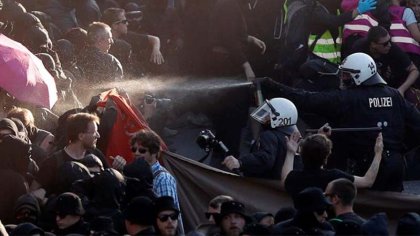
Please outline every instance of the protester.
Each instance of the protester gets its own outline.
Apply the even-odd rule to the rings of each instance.
[[[37,225],[41,212],[40,204],[39,203],[35,197],[30,194],[24,194],[19,197],[16,201],[14,207],[14,218],[15,218],[13,223],[18,224],[28,222],[26,223],[31,223]]]
[[[210,63],[216,65],[211,68],[213,68],[212,73],[229,74],[234,74],[242,71],[248,79],[255,78],[255,74],[250,64],[245,51],[248,45],[257,47],[261,51],[261,55],[265,53],[266,47],[265,43],[259,39],[251,35],[247,31],[247,24],[244,16],[247,10],[247,6],[245,2],[233,0],[220,0],[216,2],[212,12],[210,22],[211,22],[210,37],[209,42],[211,50]],[[226,24],[226,22],[231,22],[230,24]]]
[[[330,219],[330,223],[332,224],[334,228],[339,227],[339,225],[349,221],[355,223],[360,227],[366,220],[361,217],[353,211],[353,205],[357,195],[357,189],[354,183],[353,183],[347,179],[342,178],[331,181],[326,187],[324,195],[329,199],[331,203],[334,210],[335,216],[334,218]]]
[[[410,87],[414,85],[419,75],[418,69],[411,60],[409,56],[404,52],[397,45],[391,41],[391,37],[387,30],[379,25],[371,28],[368,32],[367,37],[359,40],[355,42],[352,52],[362,52],[371,56],[377,64],[377,71],[391,87],[397,88],[403,97]]]
[[[154,222],[154,218],[155,206],[149,198],[145,197],[137,197],[132,199],[132,201],[128,205],[124,212],[125,224],[126,229],[129,235],[152,235],[156,233],[153,226]]]
[[[37,145],[49,155],[54,149],[54,135],[50,132],[43,129],[38,128],[35,124],[35,120],[32,112],[28,109],[20,107],[14,107],[8,112],[7,117],[10,118],[16,118],[20,120],[24,125],[28,132],[28,137],[33,145]]]
[[[273,225],[274,225],[274,216],[272,213],[266,212],[257,212],[253,214],[252,217],[256,223],[269,227]]]
[[[120,80],[123,76],[123,72],[121,64],[114,56],[108,53],[109,50],[113,42],[111,28],[106,24],[99,22],[94,22],[89,27],[87,31],[87,39],[88,45],[78,56],[78,64],[84,72],[84,82],[89,85],[97,85],[101,82],[111,82]]]
[[[173,198],[174,202],[179,210],[179,203],[177,191],[177,184],[175,179],[164,167],[160,165],[158,159],[161,154],[161,141],[158,135],[154,132],[150,130],[143,129],[136,133],[134,137],[131,140],[131,149],[136,159],[143,159],[151,166],[153,174],[153,189],[158,197],[169,196]],[[120,170],[124,168],[126,162],[124,158],[120,156],[116,156],[114,159],[113,167]],[[182,219],[180,214],[179,225],[181,232],[183,232]]]
[[[214,224],[215,222],[215,218],[213,217],[219,213],[220,213],[221,207],[221,205],[225,202],[235,200],[231,197],[226,195],[218,195],[209,201],[208,205],[208,209],[205,215],[209,222]]]
[[[10,234],[10,236],[27,235],[43,235],[46,233],[42,229],[31,223],[21,223],[16,226],[16,228],[14,228]]]
[[[129,22],[126,17],[126,13],[124,9],[118,8],[107,8],[102,16],[102,21],[107,24],[111,27],[114,39],[121,39],[127,41],[133,48],[136,55],[140,56],[139,53],[144,50],[145,45],[149,45],[152,49],[149,61],[159,65],[165,62],[162,54],[160,50],[160,40],[157,36],[149,35],[138,34],[134,32],[128,31],[128,26]]]
[[[174,199],[169,196],[163,196],[158,198],[154,201],[155,205],[156,217],[155,223],[157,232],[161,235],[166,236],[173,236],[178,235],[178,228],[179,210],[174,203]]]
[[[375,151],[375,155],[370,167],[362,177],[354,176],[338,169],[325,169],[332,147],[332,142],[323,134],[315,134],[307,137],[300,143],[300,152],[303,162],[303,170],[292,170],[294,155],[298,147],[297,141],[301,135],[295,132],[291,136],[287,143],[288,147],[288,151],[282,173],[281,184],[290,195],[294,198],[305,188],[313,186],[325,189],[330,181],[340,178],[345,178],[353,182],[357,188],[369,188],[373,186],[377,176],[382,158],[383,148],[383,142],[381,133],[378,135],[374,149]]]
[[[208,203],[207,208],[207,212],[204,214],[207,220],[206,222],[201,224],[197,226],[195,230],[189,233],[189,234],[198,233],[196,234],[212,235],[218,233],[220,233],[220,228],[216,225],[215,218],[220,212],[221,208],[221,205],[225,202],[235,200],[231,197],[226,195],[218,195],[210,200]]]
[[[280,223],[276,225],[273,229],[273,234],[278,235],[284,235],[299,234],[303,233],[305,235],[332,235],[334,231],[333,227],[331,225],[327,220],[327,210],[332,204],[325,198],[321,189],[314,187],[310,187],[305,189],[298,194],[294,200],[294,205],[297,210],[296,215],[291,219]]]
[[[220,228],[221,235],[238,236],[243,232],[244,228],[247,223],[251,223],[252,219],[246,213],[245,205],[240,202],[234,201],[228,201],[223,203],[222,204],[220,213],[216,215],[215,220],[216,223]]]
[[[54,209],[56,214],[56,227],[52,232],[58,235],[77,234],[85,235],[89,234],[89,226],[82,218],[85,212],[80,198],[76,194],[69,192],[60,194],[56,200]]]
[[[59,194],[64,190],[60,188],[60,183],[58,182],[59,170],[64,163],[70,161],[78,162],[91,152],[92,149],[96,147],[97,140],[100,136],[97,130],[97,124],[99,120],[96,116],[86,113],[78,113],[70,116],[67,120],[66,132],[67,134],[66,141],[67,139],[67,145],[63,149],[56,152],[41,164],[40,170],[31,186],[32,193],[40,199],[44,199],[44,197],[48,197],[52,194]]]
[[[139,196],[144,196],[149,198],[153,201],[157,197],[153,189],[153,175],[152,170],[149,164],[145,160],[141,159],[136,159],[131,163],[125,166],[123,170],[123,173],[126,178],[126,192],[124,202],[124,204],[130,202],[132,198]]]

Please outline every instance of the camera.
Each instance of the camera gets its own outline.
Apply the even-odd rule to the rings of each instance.
[[[156,108],[167,110],[170,110],[172,106],[172,100],[168,98],[156,98],[155,96],[148,94],[147,93],[144,97],[144,103],[147,104],[152,104],[155,100],[156,102]]]
[[[211,152],[209,151],[215,149],[219,151],[223,151],[225,154],[229,152],[229,150],[222,141],[217,140],[216,136],[209,130],[207,129],[208,130],[204,130],[200,131],[199,135],[196,140],[196,142],[199,146],[201,148],[207,152]]]

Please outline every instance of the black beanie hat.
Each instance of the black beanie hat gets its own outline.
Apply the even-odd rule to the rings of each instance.
[[[154,218],[155,206],[152,201],[148,198],[146,197],[137,197],[132,199],[123,213],[125,219],[133,223],[146,226],[153,225],[154,221]]]
[[[16,136],[18,132],[18,129],[16,125],[11,119],[7,118],[4,118],[0,119],[0,130],[4,129],[8,129],[12,131],[13,135],[15,135]]]

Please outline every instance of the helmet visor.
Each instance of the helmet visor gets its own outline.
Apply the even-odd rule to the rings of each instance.
[[[270,114],[271,112],[269,107],[266,102],[264,104],[260,106],[255,110],[251,113],[251,117],[257,121],[262,124],[265,124],[270,121]]]

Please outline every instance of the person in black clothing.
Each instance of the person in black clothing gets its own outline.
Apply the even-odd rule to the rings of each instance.
[[[321,189],[314,187],[308,187],[299,193],[294,201],[294,205],[297,210],[296,215],[292,219],[284,221],[273,227],[272,234],[275,235],[293,235],[291,234],[300,235],[334,235],[334,230],[331,224],[327,220],[327,209],[331,207],[331,203],[325,197]]]
[[[381,127],[384,139],[384,156],[378,176],[372,188],[376,190],[389,191],[403,191],[404,163],[402,156],[404,149],[404,140],[407,128],[411,132],[418,135],[420,131],[420,112],[402,97],[399,91],[386,85],[386,83],[377,72],[376,64],[369,55],[362,53],[355,53],[347,57],[341,66],[341,84],[349,89],[326,92],[308,92],[303,90],[293,89],[269,79],[262,82],[263,88],[270,89],[276,93],[291,100],[301,111],[314,113],[325,116],[330,123],[337,127]],[[353,132],[344,134],[334,134],[335,152],[329,162],[330,166],[349,171],[351,174],[360,176],[365,174],[374,155],[372,147],[375,141],[376,136],[375,132]],[[351,165],[346,166],[348,160]]]
[[[63,149],[56,152],[43,162],[31,186],[32,193],[38,198],[43,199],[47,193],[47,197],[52,194],[60,194],[59,190],[60,188],[58,181],[58,177],[60,168],[64,163],[69,161],[80,162],[86,155],[90,154],[90,150],[95,149],[97,140],[100,136],[97,130],[97,123],[99,123],[98,117],[87,113],[78,113],[70,116],[67,120],[67,144]]]
[[[128,234],[132,236],[135,235],[155,235],[155,231],[153,225],[154,221],[154,217],[155,207],[153,203],[149,198],[145,197],[136,197],[130,202],[124,212],[125,224],[126,229]]]
[[[387,30],[381,26],[375,26],[370,29],[366,38],[362,38],[356,41],[352,48],[352,52],[362,52],[368,54],[375,60],[378,72],[390,86],[398,89],[402,96],[404,96],[409,88],[415,84],[419,75],[418,69],[411,60],[408,54],[403,51],[395,44],[391,41],[391,37]]]
[[[274,98],[265,103],[254,111],[251,115],[254,119],[266,126],[266,129],[261,133],[259,138],[252,148],[250,153],[237,159],[233,156],[229,156],[224,159],[223,164],[227,166],[230,170],[237,169],[243,172],[244,176],[274,179],[280,179],[282,167],[285,159],[287,150],[286,141],[286,136],[292,135],[292,132],[297,130],[296,124],[298,117],[297,110],[293,103],[286,99],[282,98]],[[301,163],[297,161],[295,168],[301,168]]]
[[[16,118],[20,120],[24,125],[28,132],[28,137],[32,144],[37,146],[41,148],[47,153],[45,154],[50,154],[54,149],[54,138],[55,138],[53,134],[43,129],[38,128],[35,124],[35,120],[32,112],[28,109],[20,107],[13,107],[7,114],[7,118]]]
[[[164,58],[160,50],[160,39],[155,36],[147,34],[141,34],[134,32],[128,30],[128,26],[129,22],[126,17],[126,13],[124,9],[118,8],[109,8],[104,11],[102,18],[102,21],[107,24],[111,27],[112,33],[114,40],[116,39],[126,41],[133,48],[133,52],[137,60],[143,64],[154,63],[152,64],[160,65],[164,63]],[[140,63],[136,63],[137,68],[139,66],[145,67],[145,65],[141,65]],[[145,51],[150,51],[150,55],[144,55]],[[114,46],[112,46],[111,49],[112,51]]]
[[[348,221],[356,223],[359,227],[367,221],[361,217],[353,211],[353,206],[357,193],[357,189],[355,185],[347,179],[341,178],[331,181],[326,187],[324,195],[329,198],[330,201],[334,210],[335,216],[334,218],[330,219],[330,223],[335,227],[339,227],[340,224]]]
[[[330,181],[340,178],[345,178],[355,183],[356,186],[360,188],[367,188],[372,186],[378,173],[380,162],[382,158],[382,152],[383,146],[381,133],[378,136],[375,147],[375,156],[369,169],[363,177],[354,176],[338,169],[325,169],[325,165],[327,164],[328,157],[331,152],[332,146],[332,142],[323,134],[316,134],[306,137],[302,142],[300,152],[303,162],[303,170],[291,170],[293,163],[294,154],[296,151],[298,146],[296,141],[301,137],[295,131],[287,142],[288,150],[282,171],[282,175],[281,184],[292,197],[295,198],[299,192],[308,187],[314,186],[325,189]]]
[[[220,213],[215,215],[215,219],[216,225],[220,226],[220,234],[216,233],[213,235],[221,235],[240,236],[243,231],[246,224],[252,223],[252,218],[246,214],[246,209],[243,203],[236,201],[229,201],[222,203]]]
[[[60,195],[56,200],[54,207],[56,215],[56,226],[53,232],[57,235],[79,234],[84,235],[88,235],[90,232],[89,228],[89,224],[85,222],[82,218],[85,212],[80,198],[76,194],[69,192],[67,192]]]
[[[210,62],[212,65],[217,64],[217,66],[211,66],[211,73],[219,73],[222,75],[240,73],[242,70],[248,79],[256,77],[247,57],[247,53],[248,44],[254,45],[260,49],[262,54],[264,54],[266,47],[265,43],[259,39],[248,34],[247,23],[244,15],[248,6],[247,1],[235,0],[218,0],[213,8],[210,19],[210,32],[209,43],[211,50]]]
[[[154,200],[156,213],[155,217],[155,223],[156,229],[159,234],[163,236],[173,236],[177,235],[179,230],[178,227],[178,220],[180,211],[176,205],[175,206],[174,199],[170,196],[162,196]]]

